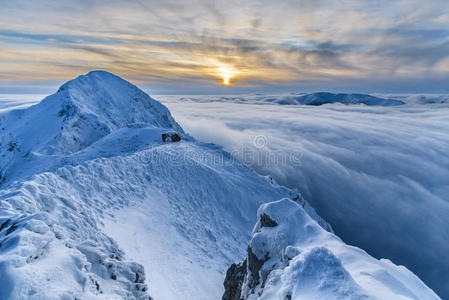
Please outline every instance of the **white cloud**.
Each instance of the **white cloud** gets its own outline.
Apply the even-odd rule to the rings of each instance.
[[[208,96],[201,96],[202,103],[191,101],[177,101],[177,97],[157,97],[166,103],[176,118],[186,130],[199,140],[218,143],[236,154],[262,174],[270,174],[282,184],[298,188],[324,219],[331,223],[338,235],[350,244],[359,246],[378,257],[390,258],[396,263],[405,265],[444,298],[449,297],[448,277],[449,261],[449,157],[449,108],[448,104],[418,105],[412,104],[395,108],[331,105],[318,107],[242,104],[213,97],[218,102],[207,102]],[[271,163],[257,157],[268,157],[281,151],[289,158],[299,153],[300,164],[293,163],[289,160]],[[260,149],[253,144],[254,136],[263,135],[269,143]],[[432,96],[422,96],[402,97],[411,102],[427,102]],[[257,158],[248,160],[244,153],[251,155]],[[434,99],[447,99],[447,96],[438,96]],[[243,96],[239,97],[241,101],[245,101]]]

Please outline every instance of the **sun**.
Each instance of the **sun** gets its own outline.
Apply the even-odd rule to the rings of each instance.
[[[238,71],[228,66],[222,66],[217,69],[217,74],[223,81],[223,85],[227,86],[231,85],[231,80],[237,73],[238,75]]]

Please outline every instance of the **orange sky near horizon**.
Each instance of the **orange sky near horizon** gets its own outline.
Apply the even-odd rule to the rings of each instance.
[[[449,11],[443,0],[432,0],[423,4],[419,1],[358,1],[354,0],[336,1],[297,1],[287,0],[274,3],[266,0],[234,1],[223,3],[203,0],[133,1],[76,1],[0,1],[0,90],[12,86],[49,86],[95,69],[107,70],[140,84],[157,89],[189,89],[193,86],[200,88],[256,89],[264,87],[323,88],[362,90],[421,88],[425,90],[448,86],[449,64]]]

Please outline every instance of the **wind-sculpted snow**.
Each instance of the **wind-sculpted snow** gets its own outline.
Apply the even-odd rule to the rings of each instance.
[[[253,231],[253,235],[248,247],[248,256],[240,268],[243,275],[232,286],[239,288],[233,290],[229,289],[231,283],[232,273],[235,267],[231,267],[227,274],[225,300],[242,299],[258,299],[262,300],[279,299],[297,300],[302,299],[333,299],[337,300],[346,299],[440,299],[437,295],[423,284],[415,275],[405,268],[396,266],[388,260],[376,260],[360,249],[346,245],[335,235],[322,229],[316,222],[309,217],[299,204],[289,199],[283,199],[278,201],[262,205],[258,212],[258,221]]]
[[[216,299],[221,295],[224,272],[230,263],[241,258],[248,239],[257,208],[260,204],[287,196],[302,199],[307,210],[327,229],[332,230],[296,192],[281,187],[243,166],[218,147],[195,142],[185,134],[164,106],[148,97],[134,86],[111,74],[103,72],[92,72],[62,86],[56,94],[25,110],[7,112],[2,118],[3,157],[0,162],[5,177],[0,194],[0,299],[76,299],[85,298],[122,299],[148,299],[150,294],[158,299]],[[177,143],[162,143],[162,133],[176,132],[182,135],[182,141]]]
[[[0,274],[1,280],[0,299],[76,299],[97,297],[101,299],[127,299],[132,298],[147,299],[144,268],[140,265],[126,259],[123,252],[114,241],[99,230],[101,214],[108,208],[126,205],[126,199],[110,199],[98,197],[86,185],[84,173],[89,166],[61,169],[56,173],[45,173],[35,176],[30,180],[20,184],[16,184],[0,192],[1,227],[0,236]],[[101,183],[88,182],[98,188]]]
[[[225,154],[218,149],[186,142],[179,144],[166,144],[129,155],[91,160],[76,166],[63,167],[54,172],[42,173],[21,184],[2,190],[0,203],[4,225],[1,232],[1,278],[15,283],[1,290],[10,292],[5,298],[18,298],[30,296],[45,298],[67,295],[74,297],[103,296],[106,299],[136,297],[147,291],[157,299],[216,299],[220,293],[224,272],[229,264],[242,256],[255,217],[253,213],[261,203],[279,198],[290,193],[285,189],[271,185],[266,179],[231,161],[225,166],[212,163]],[[138,212],[145,212],[145,218],[134,221],[132,217]],[[134,245],[125,243],[131,236],[136,239]],[[142,265],[146,267],[148,288],[144,283],[145,276]],[[104,217],[108,221],[102,226]],[[132,259],[143,265],[128,260]]]
[[[105,72],[92,72],[62,85],[57,93],[44,99],[41,103],[26,109],[8,111],[1,117],[1,154],[0,162],[3,188],[0,192],[0,270],[2,281],[0,299],[22,299],[27,298],[46,299],[59,298],[66,299],[97,296],[105,299],[148,298],[143,267],[137,263],[124,260],[124,253],[113,240],[100,231],[101,217],[105,209],[127,204],[127,198],[95,198],[94,191],[104,196],[99,181],[83,182],[84,171],[91,175],[104,171],[105,167],[92,170],[82,163],[100,157],[111,157],[129,154],[161,144],[161,133],[175,131],[184,134],[165,107],[131,84],[116,76]],[[87,194],[89,184],[93,184],[96,189]],[[107,178],[107,172],[97,175]],[[63,167],[71,164],[77,167]]]
[[[221,145],[260,173],[273,176],[280,184],[298,188],[304,196],[345,242],[360,247],[378,258],[389,258],[395,263],[405,265],[444,298],[449,298],[449,196],[449,107],[445,104],[409,104],[396,107],[380,107],[329,105],[319,107],[237,104],[228,102],[200,103],[180,100],[176,97],[160,96],[187,132],[200,140],[214,142]],[[205,100],[209,96],[198,96]]]
[[[256,174],[218,146],[198,142],[189,137],[173,119],[167,108],[117,76],[97,70],[63,85],[56,94],[25,110],[8,111],[2,115],[1,152],[0,164],[3,176],[0,192],[0,299],[150,299],[218,299],[223,292],[222,283],[228,266],[244,257],[252,226],[256,220],[257,209],[261,204],[287,197],[299,204],[316,223],[329,233],[334,232],[298,192],[278,185],[273,179]],[[161,142],[164,133],[179,133],[181,141],[173,143]],[[261,134],[254,145],[261,150],[269,144]],[[299,166],[297,152],[287,158],[293,168]],[[316,264],[327,263],[317,255]],[[201,126],[214,126],[213,122]]]

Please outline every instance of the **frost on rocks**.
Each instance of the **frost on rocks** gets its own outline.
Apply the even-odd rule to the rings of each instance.
[[[422,283],[420,279],[404,267],[395,265],[387,260],[377,260],[360,249],[346,245],[331,232],[325,230],[305,212],[301,205],[291,199],[283,199],[262,205],[258,212],[258,221],[253,231],[253,236],[249,243],[247,256],[243,263],[232,265],[228,270],[225,282],[224,300],[253,299],[280,299],[284,300],[301,299],[439,299],[437,295]]]

